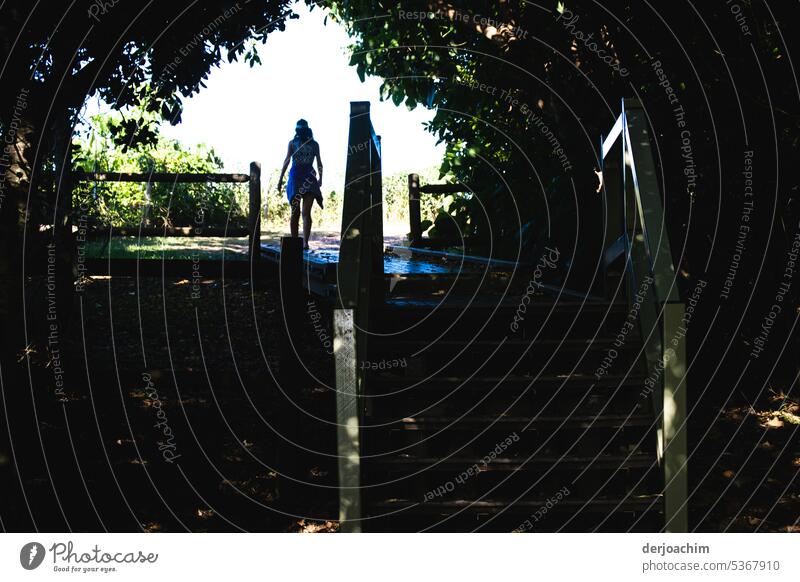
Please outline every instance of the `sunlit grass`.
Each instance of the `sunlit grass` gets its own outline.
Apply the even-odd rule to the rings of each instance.
[[[220,260],[224,255],[226,260],[247,260],[247,237],[146,237],[126,236],[124,237],[114,237],[110,240],[92,240],[86,243],[86,258],[97,259],[157,259],[180,260]]]

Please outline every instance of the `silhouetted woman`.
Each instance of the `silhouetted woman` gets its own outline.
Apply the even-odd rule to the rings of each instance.
[[[290,230],[293,237],[298,236],[299,218],[302,211],[303,224],[304,249],[308,249],[312,222],[311,215],[314,199],[322,209],[323,205],[321,190],[323,166],[321,162],[319,145],[313,138],[313,134],[305,119],[301,119],[296,122],[295,137],[289,142],[287,154],[285,158],[278,183],[278,190],[281,190],[285,173],[290,161],[292,162],[287,183],[286,195],[291,207]],[[319,174],[319,178],[312,166],[315,158]]]

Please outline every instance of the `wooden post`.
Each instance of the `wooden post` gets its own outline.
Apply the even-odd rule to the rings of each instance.
[[[303,285],[303,239],[299,237],[282,237],[280,244],[279,282],[281,307],[283,311],[283,317],[288,339],[296,345],[301,335],[300,331],[303,325],[304,302],[305,292]],[[296,350],[289,347],[290,360],[301,367],[297,361]]]
[[[282,295],[281,300],[285,310],[288,307],[287,302],[297,301],[303,296],[303,286],[302,282],[303,270],[303,241],[301,237],[281,237],[280,272],[280,286]],[[295,316],[296,312],[290,312],[287,316]]]
[[[418,174],[409,174],[408,179],[409,203],[410,239],[410,243],[412,246],[418,243],[422,237],[421,226],[421,216],[419,184],[419,178]]]
[[[370,119],[370,102],[351,102],[348,148],[342,218],[342,232],[337,273],[338,303],[334,318],[334,344],[336,373],[340,518],[342,531],[360,531],[361,506],[360,495],[360,452],[364,444],[359,425],[361,414],[359,398],[364,395],[364,377],[356,362],[366,360],[370,312],[383,296],[384,275],[383,262],[382,182],[380,139],[375,135]]]
[[[371,269],[370,238],[372,224],[370,210],[371,193],[370,186],[371,158],[370,106],[369,102],[351,102],[350,122],[348,143],[353,147],[348,148],[345,178],[340,249],[337,276],[338,297],[342,307],[354,308],[363,300],[369,285],[368,281]],[[368,144],[370,148],[364,149],[363,144]]]
[[[359,384],[354,313],[353,309],[335,309],[334,314],[334,353],[336,373],[337,445],[339,480],[339,509],[340,531],[353,533],[361,531],[360,450],[360,428],[358,402]]]
[[[278,489],[280,501],[285,510],[292,511],[299,510],[299,503],[303,496],[301,461],[303,452],[298,443],[301,437],[300,422],[296,405],[292,401],[296,394],[295,389],[303,380],[305,371],[297,355],[298,343],[302,335],[304,313],[303,264],[302,237],[282,237],[279,269],[279,281],[280,297],[286,340],[281,343],[279,352],[280,360],[280,394],[277,401],[275,426],[283,438],[278,439],[276,454],[276,464],[278,471]]]
[[[682,335],[682,327],[685,314],[685,305],[681,302],[663,304],[663,336],[662,343],[664,347],[663,406],[663,418],[662,422],[664,459],[664,506],[666,530],[670,532],[689,532],[688,511],[688,447],[686,365],[686,350],[685,339]]]
[[[383,227],[383,202],[382,183],[381,136],[373,134],[374,138],[372,147],[370,147],[370,210],[372,223],[370,236],[373,254],[372,265],[372,275],[380,280],[384,278],[384,265],[383,260],[384,250]],[[380,284],[376,287],[380,290]]]
[[[373,248],[374,221],[371,209],[374,187],[372,180],[373,161],[372,156],[372,134],[369,102],[351,102],[347,160],[342,218],[342,232],[337,273],[338,304],[334,314],[334,355],[336,375],[337,424],[340,524],[341,531],[360,532],[361,505],[360,498],[360,454],[359,397],[361,390],[362,373],[357,367],[357,362],[366,359],[366,331],[368,324],[374,255]],[[365,150],[360,144],[369,144]],[[361,330],[356,333],[356,323]]]
[[[367,310],[371,311],[385,299],[384,245],[383,228],[383,201],[382,178],[381,138],[373,133],[371,121],[370,130],[374,138],[372,147],[370,147],[370,202],[371,225],[369,236],[371,254],[369,275],[372,280],[370,284],[369,299]],[[368,326],[365,318],[363,329],[367,330]],[[363,316],[359,315],[359,320]]]
[[[249,223],[248,227],[249,235],[249,251],[251,263],[256,263],[260,260],[261,218],[261,167],[259,162],[251,162],[250,167],[249,190],[249,211],[248,215]]]
[[[145,206],[142,219],[142,226],[148,226],[150,222],[150,214],[152,203],[152,182],[148,181],[145,188]]]

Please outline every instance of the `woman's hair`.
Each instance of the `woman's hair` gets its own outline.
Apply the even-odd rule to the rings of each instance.
[[[312,130],[308,126],[307,120],[301,119],[297,121],[295,132],[295,139],[305,142],[306,141],[313,140],[313,134]]]

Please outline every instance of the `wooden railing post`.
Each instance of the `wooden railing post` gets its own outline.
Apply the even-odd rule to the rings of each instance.
[[[369,177],[370,187],[370,213],[371,219],[370,240],[372,254],[370,275],[373,279],[372,286],[372,301],[379,301],[383,300],[382,285],[384,274],[384,265],[383,260],[384,250],[383,227],[383,202],[382,181],[381,136],[374,134],[370,120],[370,133],[373,138],[370,150],[370,173]]]
[[[298,356],[304,323],[305,308],[304,303],[305,292],[303,286],[303,240],[299,237],[282,237],[280,242],[279,277],[280,303],[282,308],[285,341],[280,343],[279,353],[280,363],[279,372],[280,392],[276,405],[275,428],[282,437],[277,440],[276,461],[278,472],[278,490],[280,501],[285,510],[293,511],[298,508],[301,498],[303,477],[299,461],[303,452],[298,444],[300,440],[300,421],[296,404],[292,400],[296,395],[296,388],[304,380],[306,372]]]
[[[409,174],[408,179],[409,205],[410,239],[410,245],[414,245],[422,238],[421,223],[421,211],[419,185],[419,174]]]
[[[286,236],[281,238],[280,246],[281,248],[279,269],[280,279],[281,299],[287,323],[291,318],[302,320],[299,314],[302,312],[302,297],[304,293],[303,282],[303,241],[301,237]]]
[[[371,274],[373,257],[371,232],[373,223],[370,207],[372,198],[370,173],[372,168],[370,106],[369,102],[352,102],[351,106],[342,218],[342,227],[337,278],[338,304],[334,314],[334,355],[336,375],[337,445],[339,483],[340,530],[348,532],[360,531],[361,508],[360,495],[360,457],[361,451],[359,397],[362,389],[363,374],[356,362],[365,359],[366,345],[365,329],[369,311]]]
[[[369,212],[370,197],[369,178],[371,165],[369,150],[364,147],[370,140],[369,102],[352,102],[351,106],[348,148],[343,202],[340,250],[337,277],[337,286],[339,298],[342,307],[355,308],[367,285],[366,280],[370,271],[369,231],[371,224]]]
[[[261,249],[261,167],[259,162],[251,162],[250,166],[249,191],[249,211],[248,215],[249,247],[250,260],[254,267],[260,259]]]
[[[468,246],[471,236],[460,236],[456,239],[440,238],[433,239],[423,238],[421,215],[421,194],[435,195],[467,193],[473,193],[473,189],[464,183],[420,184],[419,174],[408,174],[409,205],[409,244],[413,246],[425,247],[432,246],[454,246],[463,245]]]
[[[150,214],[152,206],[152,182],[148,181],[145,188],[145,204],[141,222],[143,226],[149,226],[150,222]]]
[[[687,387],[685,383],[686,367],[686,350],[685,341],[681,338],[683,322],[685,315],[685,305],[681,302],[663,304],[663,336],[662,343],[665,347],[663,364],[664,368],[663,385],[663,429],[664,471],[665,486],[664,498],[666,530],[672,532],[689,532],[688,507],[688,472]]]
[[[382,179],[380,138],[375,135],[370,119],[370,102],[352,102],[351,106],[340,247],[337,275],[338,304],[334,316],[334,340],[337,404],[340,525],[342,531],[361,531],[360,454],[364,444],[360,429],[364,383],[364,372],[358,368],[358,363],[367,359],[368,334],[371,309],[382,297],[384,280],[383,257]]]
[[[354,533],[361,531],[361,522],[360,459],[361,451],[359,401],[359,372],[357,362],[357,352],[354,310],[346,308],[334,309],[334,354],[336,374],[337,444],[339,488],[339,511],[340,531]]]

